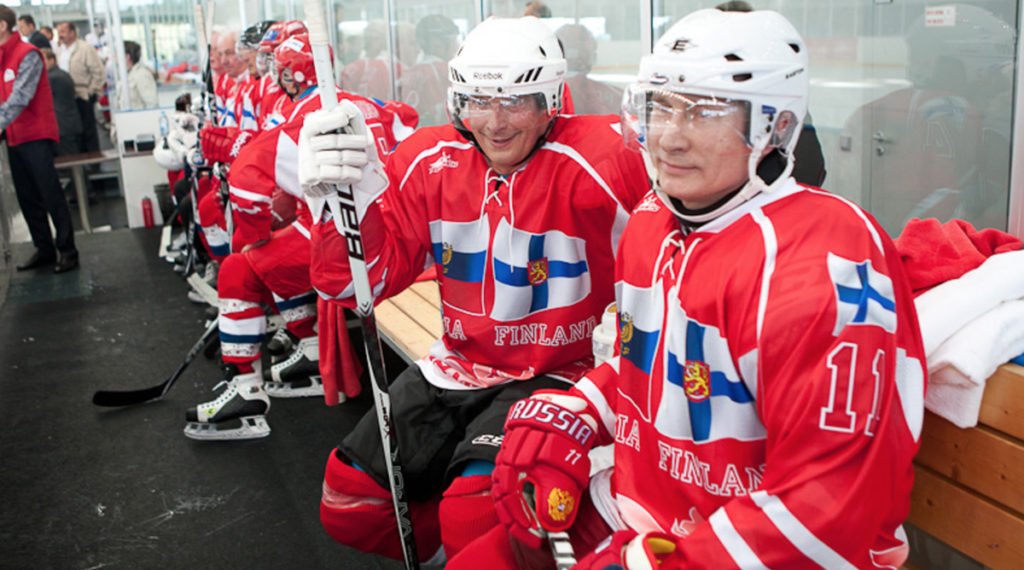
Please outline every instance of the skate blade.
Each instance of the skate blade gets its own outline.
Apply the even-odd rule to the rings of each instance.
[[[270,435],[270,429],[264,415],[240,417],[237,422],[224,422],[229,425],[239,423],[238,427],[226,427],[222,424],[188,422],[184,430],[184,435],[190,439],[199,440],[242,440],[262,438]]]

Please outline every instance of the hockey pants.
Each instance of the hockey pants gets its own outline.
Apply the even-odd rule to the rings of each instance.
[[[366,473],[354,468],[339,458],[337,452],[332,450],[326,467],[321,506],[321,521],[328,534],[337,541],[357,549],[395,559],[402,559],[402,552],[390,491],[382,487]],[[429,559],[443,542],[446,555],[452,556],[477,537],[498,525],[490,493],[490,475],[476,475],[456,478],[441,497],[409,503],[418,553],[421,560]]]

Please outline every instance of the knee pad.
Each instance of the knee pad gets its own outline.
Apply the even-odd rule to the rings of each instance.
[[[326,465],[320,509],[321,522],[326,532],[336,541],[359,550],[401,560],[403,555],[390,491],[381,487],[366,473],[343,461],[333,449]],[[436,552],[440,544],[440,530],[437,521],[438,499],[424,502],[409,503],[418,554],[421,561],[428,559]]]
[[[265,296],[266,288],[244,255],[230,255],[223,260],[219,269],[217,282],[218,294],[221,299],[234,299],[256,303],[261,302]]]
[[[487,475],[458,476],[443,494],[439,509],[442,542],[447,556],[451,559],[471,542],[486,533],[492,528],[499,525],[490,490],[491,486],[491,477]]]

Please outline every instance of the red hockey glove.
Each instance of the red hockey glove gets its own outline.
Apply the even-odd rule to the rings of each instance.
[[[202,153],[207,163],[215,162],[230,163],[237,157],[240,150],[253,138],[253,132],[232,127],[205,127],[200,133],[200,138]]]
[[[548,394],[536,394],[513,404],[506,421],[505,433],[492,476],[492,491],[499,520],[508,528],[511,535],[532,548],[540,547],[544,534],[542,530],[553,531],[567,530],[575,520],[582,492],[589,479],[590,462],[588,453],[596,438],[595,422],[588,414],[580,415],[563,406],[544,399]],[[553,398],[563,403],[575,401],[583,404],[575,407],[582,411],[587,403],[579,398],[562,393]]]
[[[668,570],[682,567],[682,562],[676,554],[676,543],[672,536],[660,533],[649,533],[639,536],[636,531],[629,529],[617,531],[605,540],[592,552],[583,558],[574,566],[574,570],[608,570],[612,569],[641,570]]]

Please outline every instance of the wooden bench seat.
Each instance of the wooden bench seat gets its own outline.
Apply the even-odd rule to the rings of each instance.
[[[915,459],[915,478],[909,522],[966,555],[992,568],[1024,568],[1024,367],[1008,364],[1003,366],[987,381],[978,427],[964,430],[929,412],[925,414],[920,450]],[[383,302],[376,309],[379,329],[385,341],[409,362],[426,355],[430,347],[442,334],[439,293],[435,282],[418,282],[401,294]]]
[[[382,335],[382,340],[387,343],[404,359],[409,363],[426,355],[433,344],[443,333],[440,308],[440,299],[437,282],[431,281],[421,281],[414,284],[403,292],[380,303],[375,309],[378,328]]]
[[[927,411],[925,415],[920,450],[915,458],[915,478],[909,522],[966,555],[992,568],[1024,568],[1024,433],[1024,367],[1008,364],[999,368],[986,384],[978,427],[964,430]]]

